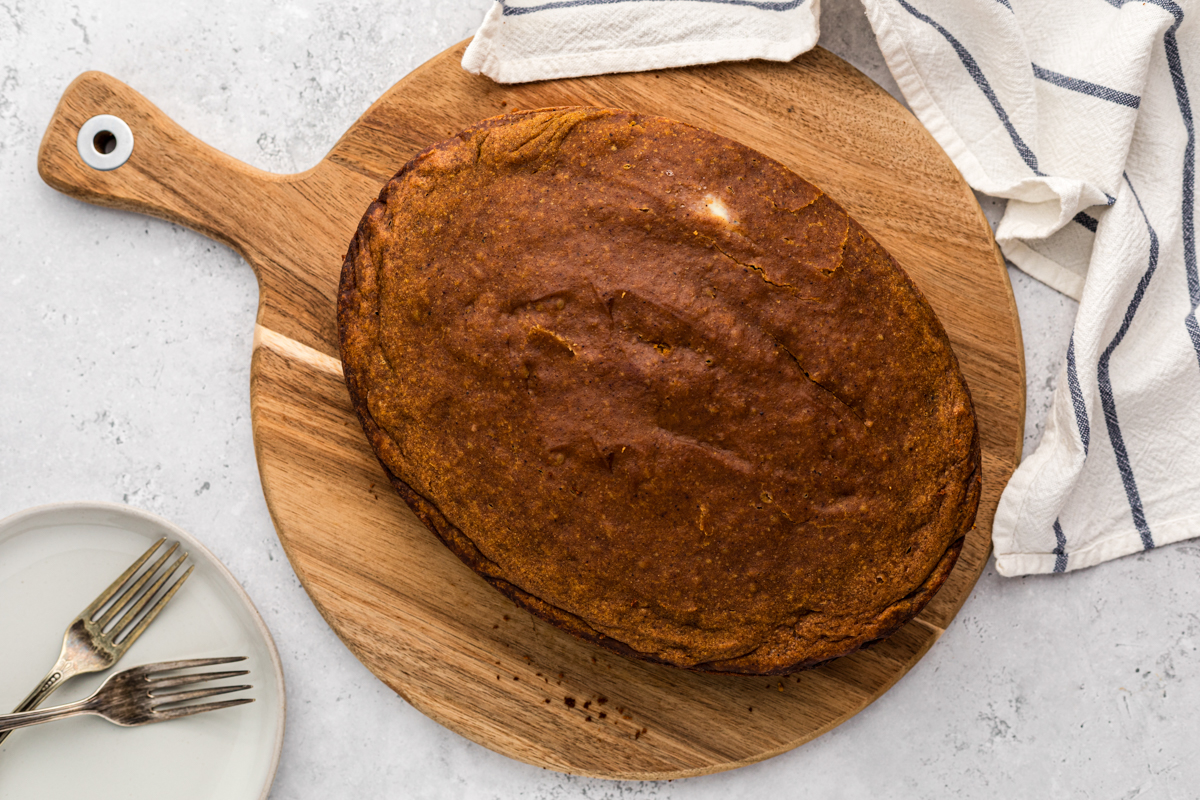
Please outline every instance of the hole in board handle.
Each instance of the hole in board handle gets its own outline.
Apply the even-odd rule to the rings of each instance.
[[[117,140],[111,131],[103,130],[93,136],[93,146],[98,154],[104,155],[111,154],[116,148],[117,144]]]

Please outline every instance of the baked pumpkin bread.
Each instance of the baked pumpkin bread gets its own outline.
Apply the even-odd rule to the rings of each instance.
[[[729,139],[671,120],[613,109],[556,108],[492,117],[417,155],[387,184],[362,220],[344,263],[337,312],[349,394],[373,448],[403,499],[455,554],[519,605],[579,637],[627,655],[696,670],[756,674],[785,674],[850,652],[899,628],[926,604],[949,574],[977,509],[981,456],[971,400],[945,333],[925,299],[882,247],[825,194],[772,159]]]

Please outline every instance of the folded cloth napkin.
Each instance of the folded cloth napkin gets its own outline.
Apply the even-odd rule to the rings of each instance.
[[[615,72],[629,72],[752,58],[787,61],[812,48],[818,39],[819,0],[501,0],[494,2],[481,27],[464,54],[461,66],[473,73],[481,73],[503,84]]]
[[[1200,285],[1195,242],[1195,127],[1188,87],[1200,92],[1200,28],[1187,16],[1200,14],[1198,0],[862,0],[888,65],[910,106],[976,190],[1010,200],[995,236],[1006,256],[1024,271],[1081,302],[1042,442],[1017,470],[1002,496],[992,529],[998,569],[1004,575],[1065,572],[1200,534]],[[729,58],[762,57],[767,41],[811,45],[816,38],[817,4],[723,0],[573,0],[546,2],[508,0],[493,7],[463,66],[509,81],[690,64]],[[701,12],[720,10],[723,28],[755,43],[739,51],[732,36],[724,49],[709,51],[704,36],[721,34]],[[756,30],[764,14],[779,18],[776,39]],[[526,26],[505,27],[527,16]]]

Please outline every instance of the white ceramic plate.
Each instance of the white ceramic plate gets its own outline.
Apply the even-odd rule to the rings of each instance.
[[[0,713],[6,713],[22,701],[56,661],[66,625],[158,538],[166,535],[190,552],[195,571],[155,621],[110,672],[76,677],[50,696],[42,707],[67,703],[86,697],[113,671],[155,661],[244,654],[249,659],[236,667],[250,670],[244,681],[255,688],[238,696],[253,696],[256,703],[139,728],[120,728],[96,716],[79,717],[15,731],[0,748],[0,799],[15,800],[84,797],[94,800],[160,798],[175,800],[259,800],[267,797],[278,764],[285,722],[285,691],[279,657],[267,628],[238,582],[207,549],[186,532],[153,515],[123,506],[95,503],[73,503],[34,508],[0,520]]]

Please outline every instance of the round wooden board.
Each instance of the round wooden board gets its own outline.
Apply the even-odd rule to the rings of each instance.
[[[253,424],[262,484],[280,537],[301,581],[328,622],[369,669],[426,715],[482,745],[528,763],[570,773],[611,778],[662,779],[712,773],[757,761],[800,745],[844,721],[881,695],[927,651],[964,602],[988,558],[992,517],[1001,488],[1017,464],[1022,440],[1024,381],[1019,325],[1006,271],[973,194],[936,143],[901,105],[852,67],[819,48],[788,64],[753,62],[503,87],[459,69],[463,43],[444,52],[396,84],[353,126],[318,166],[298,175],[277,176],[252,169],[198,142],[134,91],[104,74],[86,73],[69,86],[43,140],[38,169],[49,184],[83,200],[163,216],[227,243],[242,253],[259,277],[261,299],[252,373]],[[700,675],[626,659],[574,639],[517,608],[456,560],[392,492],[351,411],[337,356],[335,294],[341,261],[357,221],[386,179],[417,151],[485,117],[509,110],[560,105],[616,106],[673,117],[734,138],[783,162],[830,193],[890,250],[926,294],[949,333],[973,394],[982,437],[984,488],[978,522],[948,583],[919,617],[887,640],[860,653],[785,679]],[[100,113],[115,114],[131,125],[137,144],[128,163],[109,173],[86,168],[75,150],[81,123]]]

